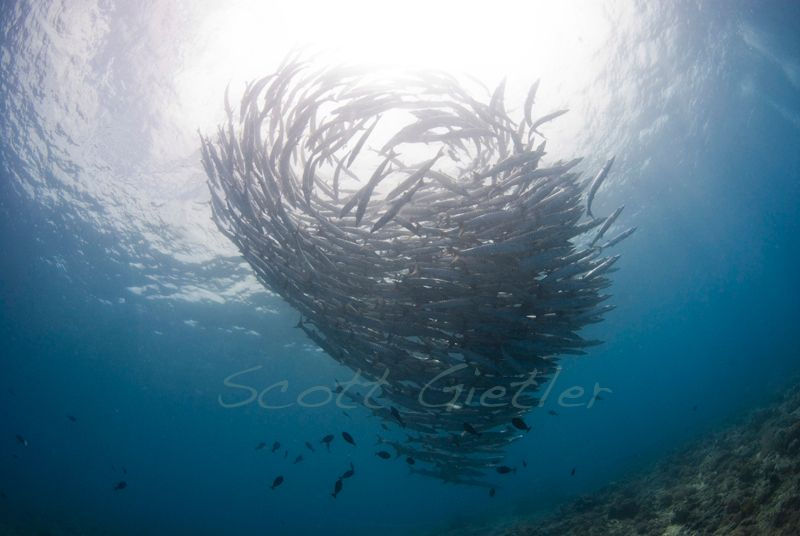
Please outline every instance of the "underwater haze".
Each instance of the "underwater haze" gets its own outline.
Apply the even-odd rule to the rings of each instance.
[[[756,1],[423,3],[143,1],[5,1],[0,4],[0,509],[0,532],[10,534],[430,534],[475,523],[503,526],[551,513],[566,502],[635,472],[756,407],[800,375],[798,336],[800,277],[800,3]],[[584,157],[578,168],[588,180],[614,155],[615,164],[592,205],[603,216],[625,206],[609,237],[635,225],[637,232],[619,244],[608,303],[617,307],[579,335],[604,341],[580,356],[562,356],[559,373],[537,393],[542,402],[523,417],[531,429],[504,451],[509,474],[492,474],[493,497],[482,487],[451,484],[412,473],[405,457],[380,458],[378,436],[406,436],[364,408],[325,403],[325,392],[356,373],[333,359],[298,328],[298,312],[259,282],[251,266],[214,223],[198,133],[213,134],[225,118],[225,88],[237,103],[248,82],[269,74],[298,46],[323,64],[384,64],[397,68],[437,69],[474,78],[492,89],[507,79],[506,106],[519,114],[529,85],[540,79],[537,110],[571,110],[541,128],[551,161]],[[334,485],[351,466],[355,469],[334,498]],[[598,388],[602,399],[586,404]],[[570,392],[582,403],[570,408]]]

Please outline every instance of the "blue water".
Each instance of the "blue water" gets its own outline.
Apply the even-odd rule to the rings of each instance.
[[[490,499],[484,490],[450,486],[411,475],[402,461],[381,461],[374,454],[379,422],[357,408],[344,413],[334,406],[265,410],[255,404],[225,409],[219,402],[242,400],[248,394],[223,383],[230,374],[260,366],[237,381],[259,390],[286,379],[288,392],[271,391],[272,400],[292,402],[303,389],[353,377],[293,328],[297,314],[255,282],[249,268],[212,225],[194,130],[210,128],[216,115],[195,120],[186,107],[159,105],[179,101],[189,44],[178,30],[222,9],[210,3],[6,3],[0,10],[0,403],[0,523],[4,533],[97,534],[419,534],[461,522],[505,521],[536,514],[617,479],[756,406],[800,373],[798,348],[800,227],[800,10],[794,2],[680,2],[664,6],[617,2],[605,3],[609,30],[585,76],[568,94],[580,124],[568,149],[595,163],[614,152],[619,167],[596,201],[601,214],[625,203],[624,223],[640,229],[623,244],[612,291],[616,310],[583,334],[606,341],[583,358],[566,357],[544,407],[526,418],[535,429],[508,451],[509,464],[527,463]],[[595,384],[613,390],[591,409],[558,407],[558,394],[575,385],[590,391]],[[209,83],[201,104],[219,111],[225,81]],[[357,471],[335,501],[330,497],[334,482],[352,460]],[[537,78],[532,66],[517,64],[511,76]],[[327,433],[337,434],[329,454],[318,441]],[[338,434],[345,429],[356,438],[357,448],[344,443]],[[268,487],[279,473],[286,482],[274,492]],[[269,453],[273,441],[283,444],[279,452]],[[128,488],[112,490],[123,479]]]

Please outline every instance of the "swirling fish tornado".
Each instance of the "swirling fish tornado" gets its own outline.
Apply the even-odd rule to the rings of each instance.
[[[459,78],[435,71],[401,73],[351,67],[319,67],[296,58],[286,60],[275,73],[249,84],[235,112],[224,97],[227,119],[214,138],[201,135],[202,158],[211,194],[213,217],[221,232],[236,245],[264,285],[287,301],[300,315],[298,326],[332,358],[382,385],[378,394],[368,405],[357,393],[346,393],[380,418],[392,439],[380,439],[398,454],[416,461],[413,471],[450,482],[489,486],[483,478],[500,470],[506,446],[520,437],[524,414],[537,404],[536,390],[555,373],[559,355],[584,353],[587,347],[600,343],[577,335],[582,327],[597,322],[613,306],[605,304],[610,273],[617,258],[605,252],[633,232],[631,228],[609,239],[603,238],[622,209],[605,218],[591,217],[591,202],[611,168],[612,158],[592,180],[581,180],[575,169],[581,159],[544,164],[545,142],[539,128],[566,110],[533,117],[537,83],[532,86],[517,119],[506,111],[504,83],[481,101]]]

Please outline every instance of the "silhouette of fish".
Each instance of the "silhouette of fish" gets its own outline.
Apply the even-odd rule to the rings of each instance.
[[[522,419],[518,417],[514,417],[511,421],[512,424],[515,428],[526,431],[530,431],[531,429]]]
[[[392,407],[391,405],[390,410],[391,415],[395,418],[402,427],[405,427],[405,423],[400,414],[398,410],[393,406]]]
[[[274,489],[273,490],[282,484],[284,480],[284,477],[279,475],[274,480],[272,485],[270,489]]]
[[[470,424],[465,422],[464,424],[463,422],[463,427],[464,431],[471,434],[476,436],[480,436],[481,434]]]
[[[352,477],[354,474],[354,467],[351,461],[350,466],[350,468],[341,475],[340,479],[346,479]]]
[[[342,479],[340,478],[335,482],[334,491],[331,495],[335,499],[337,496],[341,491],[343,487]]]

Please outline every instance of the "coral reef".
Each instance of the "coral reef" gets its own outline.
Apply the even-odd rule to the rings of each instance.
[[[578,498],[548,517],[521,522],[481,533],[509,536],[618,535],[652,535],[675,536],[702,535],[736,536],[755,535],[800,535],[800,384],[794,384],[775,404],[753,411],[740,423],[702,439],[661,461],[651,470],[630,477],[588,496]]]

